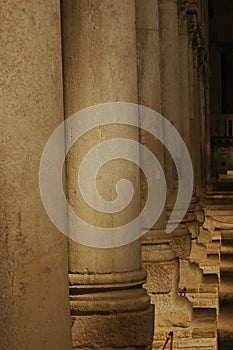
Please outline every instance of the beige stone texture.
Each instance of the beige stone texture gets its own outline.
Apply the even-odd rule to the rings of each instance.
[[[190,263],[190,261],[182,259],[180,259],[180,269],[182,273],[180,273],[180,277],[179,284],[180,288],[189,287],[187,286],[194,285],[200,285],[200,284],[203,280],[203,274],[199,267],[199,265],[195,263]]]
[[[168,327],[161,328],[154,338],[153,345],[153,349],[161,349],[164,344],[169,332],[173,331],[174,335],[173,345],[173,349],[178,350],[184,349],[193,350],[199,349],[206,350],[216,350],[217,348],[216,316],[215,310],[201,308],[196,308],[194,312],[191,326],[187,328],[175,327],[170,327],[168,332]]]
[[[175,253],[177,257],[179,257],[181,259],[188,259],[191,249],[191,236],[188,231],[185,225],[179,225],[179,227],[172,233],[171,246]]]
[[[154,338],[155,340],[161,331],[161,327],[170,327],[174,326],[179,327],[186,327],[190,326],[192,315],[192,305],[186,298],[180,297],[178,291],[179,269],[179,261],[171,247],[168,240],[162,239],[164,233],[157,230],[150,230],[143,239],[143,247],[142,256],[143,264],[147,272],[147,281],[144,285],[151,297],[151,301],[155,306],[155,329]]]
[[[71,310],[73,323],[72,328],[73,348],[88,347],[92,348],[119,347],[145,348],[151,345],[153,332],[153,310],[145,290],[140,288],[146,277],[141,268],[141,242],[137,240],[128,245],[109,249],[97,249],[81,245],[75,242],[70,241],[69,248],[69,263],[71,288],[70,292]],[[124,1],[104,0],[82,0],[80,1],[63,1],[62,11],[64,74],[65,112],[66,117],[86,107],[101,103],[118,101],[138,103],[137,84],[136,25],[135,2],[130,0]],[[88,134],[72,147],[67,159],[68,196],[70,203],[78,215],[94,225],[106,227],[115,227],[129,222],[136,216],[140,209],[139,192],[139,171],[129,162],[118,161],[103,169],[100,177],[102,181],[97,182],[97,187],[104,199],[112,200],[116,194],[114,184],[122,177],[129,179],[133,183],[135,194],[134,199],[127,209],[118,215],[102,215],[88,207],[77,192],[77,173],[80,162],[88,150],[98,143],[115,136],[129,138],[138,141],[138,129],[127,127],[113,126],[100,127]],[[89,329],[96,330],[92,334]]]
[[[144,0],[136,0],[136,24],[138,71],[138,100],[139,104],[150,108],[161,114],[161,101],[160,78],[160,53],[159,30],[158,0],[149,0],[145,2]],[[161,142],[149,133],[142,129],[141,129],[139,133],[140,142],[153,153],[163,168],[164,162],[164,148]],[[147,185],[145,180],[142,176],[140,179],[140,190],[141,208],[144,207],[147,197]],[[154,227],[158,229],[164,228],[167,220],[165,210],[165,209]],[[149,168],[151,164],[146,164],[144,158],[139,159],[143,165]]]
[[[48,2],[30,0],[32,1],[2,1],[0,22],[1,42],[1,110],[0,124],[1,136],[0,173],[0,312],[0,350],[45,350],[58,350],[71,349],[71,342],[68,291],[68,279],[67,240],[50,221],[42,203],[39,186],[39,168],[42,152],[50,135],[63,119],[60,16],[60,2],[56,0]]]
[[[180,132],[182,129],[182,124],[180,98],[179,51],[178,28],[178,15],[177,2],[172,0],[159,0],[159,11],[160,55],[160,69],[161,91],[161,109],[162,115],[168,119],[176,128]],[[164,163],[167,171],[167,186],[168,190],[167,205],[170,211],[173,206],[175,201],[178,184],[177,172],[169,154],[165,151],[165,159]]]
[[[187,146],[190,152],[190,126],[189,111],[190,107],[189,92],[189,54],[188,50],[189,46],[188,43],[189,39],[188,34],[188,20],[185,9],[179,12],[178,19],[179,27],[178,25],[179,53],[179,64],[180,78],[179,76],[180,84],[180,98],[181,102],[180,103],[181,107],[182,123],[181,135]],[[181,1],[178,1],[178,7],[182,6]]]

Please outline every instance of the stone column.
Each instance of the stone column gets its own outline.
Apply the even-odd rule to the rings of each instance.
[[[185,47],[188,48],[188,80],[189,84],[188,88],[189,94],[188,98],[190,102],[189,108],[190,120],[190,152],[194,167],[194,190],[188,218],[187,219],[187,225],[192,235],[192,246],[188,261],[182,261],[182,268],[183,272],[181,276],[180,285],[182,287],[186,286],[187,290],[187,296],[192,302],[195,308],[200,307],[208,309],[211,308],[218,310],[218,306],[217,276],[206,276],[203,272],[203,265],[200,263],[199,256],[203,256],[207,257],[207,252],[205,246],[199,243],[203,236],[203,229],[199,226],[203,225],[204,213],[199,203],[200,199],[196,194],[201,196],[202,188],[201,181],[203,178],[203,160],[200,156],[201,152],[201,141],[205,119],[202,108],[203,106],[203,90],[199,79],[201,76],[202,66],[204,57],[202,57],[203,36],[200,21],[201,20],[199,11],[201,10],[198,5],[197,1],[192,1],[187,3],[185,21],[186,19],[186,35],[189,37]]]
[[[189,2],[186,0],[178,0],[178,15],[179,55],[180,79],[179,77],[180,85],[180,98],[181,114],[183,122],[182,130],[181,130],[183,138],[190,153],[191,156],[192,152],[192,142],[190,135],[192,132],[190,128],[190,104],[192,104],[192,100],[190,99],[189,88],[190,90],[189,83],[190,83],[189,76],[189,44],[188,21],[188,16],[187,14]],[[192,266],[188,260],[190,251],[186,251],[188,252],[181,257],[180,266],[181,277],[180,280],[180,289],[189,288],[190,275],[194,277],[202,275],[201,269],[199,272],[197,266]],[[194,191],[187,215],[184,220],[187,227],[193,238],[198,236],[199,231],[199,223],[196,218],[195,212],[198,206],[197,198],[195,194],[195,188]]]
[[[190,130],[195,130],[190,133],[190,152],[194,169],[194,189],[192,203],[194,208],[194,212],[197,219],[197,229],[191,231],[193,239],[197,239],[198,235],[200,234],[200,230],[199,226],[203,225],[204,215],[200,204],[203,187],[202,180],[204,172],[203,166],[204,168],[203,154],[201,158],[201,148],[204,153],[203,145],[201,141],[203,134],[203,128],[205,128],[205,116],[203,113],[203,100],[204,100],[202,84],[198,79],[199,76],[200,78],[199,69],[202,70],[202,61],[206,58],[202,57],[203,53],[203,42],[201,28],[198,24],[199,18],[198,5],[196,1],[194,1],[189,4],[187,11],[188,29],[188,39],[189,37],[188,46],[189,88],[189,100]]]
[[[188,17],[189,39],[189,55],[190,77],[189,75],[190,83],[190,127],[193,132],[191,133],[192,149],[192,158],[193,164],[195,171],[195,189],[196,193],[199,197],[202,195],[201,160],[201,128],[200,105],[201,101],[200,96],[198,77],[199,73],[198,64],[198,58],[200,41],[199,28],[199,10],[197,1],[192,1],[188,9]]]
[[[181,69],[180,65],[179,50],[178,13],[178,6],[176,1],[170,0],[169,1],[161,0],[159,2],[159,14],[160,36],[160,62],[161,92],[162,100],[161,98],[162,113],[177,129],[183,138],[188,126],[185,120],[185,115],[187,108],[186,104],[184,107],[181,98],[181,87],[183,93],[183,88],[182,83],[184,83],[180,73]],[[173,208],[176,199],[178,184],[177,172],[169,154],[165,151],[165,166],[167,177],[168,192],[167,201],[167,212],[170,213]],[[176,240],[180,241],[183,237],[185,243],[187,240],[188,231],[183,221],[173,233],[172,238],[174,242],[173,246],[176,247]],[[188,139],[186,135],[186,140]]]
[[[159,28],[158,5],[158,0],[147,0],[146,2],[142,0],[136,0],[136,16],[137,38],[138,75],[138,100],[141,105],[151,108],[157,112],[161,113],[161,100],[160,77],[160,59]],[[140,130],[140,142],[150,149],[159,161],[162,166],[164,166],[164,149],[162,143],[144,130]],[[146,185],[141,177],[141,207],[144,206],[146,199]],[[164,212],[156,226],[158,228],[164,228],[166,224],[166,213]],[[140,162],[144,162],[143,158]],[[145,166],[150,166],[150,163]]]
[[[178,0],[178,10],[179,14],[178,18],[179,24],[179,52],[180,82],[181,112],[183,123],[182,130],[181,130],[183,139],[189,151],[192,158],[192,150],[193,146],[191,137],[192,131],[190,124],[190,110],[193,102],[190,96],[189,89],[190,91],[190,80],[189,73],[190,69],[189,54],[189,44],[188,21],[188,16],[187,14],[189,2],[186,0]],[[198,206],[198,201],[196,196],[195,187],[189,209],[188,214],[185,220],[190,232],[195,235],[198,230],[199,223],[196,220],[195,212]],[[195,166],[194,171],[195,173]]]
[[[179,55],[178,26],[178,15],[177,2],[173,0],[159,0],[159,16],[160,38],[160,68],[161,90],[161,110],[163,115],[175,126],[178,131],[182,134],[182,122],[180,96],[180,78]],[[168,210],[172,210],[176,197],[176,192],[178,187],[177,174],[174,166],[166,151],[165,156],[166,172],[170,174],[167,178],[167,182],[169,195],[167,204]]]
[[[162,346],[161,341],[169,331],[172,326],[177,327],[181,326],[186,327],[190,324],[191,312],[191,304],[184,298],[179,296],[178,291],[179,267],[179,263],[170,245],[171,237],[165,234],[165,228],[167,221],[165,209],[159,220],[142,239],[143,244],[142,249],[143,264],[148,274],[147,281],[145,286],[155,307],[155,323],[153,349]],[[158,112],[161,112],[160,64],[160,50],[158,0],[152,0],[148,1],[136,0],[137,36],[138,64],[138,85],[139,103],[153,109]],[[151,150],[164,168],[164,149],[162,144],[145,131],[141,131],[140,136],[141,143]],[[145,185],[142,178],[141,185],[141,195],[142,207],[146,199]]]
[[[188,79],[187,60],[188,62],[187,39],[185,32],[186,20],[182,18],[185,23],[179,23],[180,18],[179,11],[185,11],[186,1],[179,2],[171,0],[168,1],[160,0],[159,5],[160,33],[160,60],[162,107],[162,113],[177,129],[185,142],[187,147],[190,148],[190,139],[188,114],[189,110],[189,101],[187,91]],[[176,199],[178,187],[178,181],[176,169],[169,155],[165,151],[165,165],[167,176],[168,193],[167,208],[168,215],[172,210]],[[174,232],[173,237],[174,239],[177,233],[177,238],[180,242],[181,236],[186,241],[188,232],[186,224],[187,220],[187,216],[183,221],[178,230]]]
[[[189,40],[188,35],[188,20],[187,16],[188,0],[178,0],[178,21],[179,55],[179,65],[180,75],[179,79],[180,83],[180,99],[181,113],[183,122],[182,131],[182,136],[185,142],[187,147],[190,152],[190,128],[189,111],[190,107],[189,94],[189,53],[188,44]]]
[[[141,242],[137,240],[130,244],[110,249],[96,248],[85,246],[70,240],[69,268],[70,272],[70,297],[71,303],[73,348],[121,348],[144,349],[151,346],[153,330],[153,313],[149,298],[142,286],[146,279],[146,273],[141,267]],[[138,103],[137,88],[136,30],[135,25],[135,2],[130,0],[86,0],[72,1],[63,1],[62,14],[64,71],[65,113],[66,117],[86,107],[101,103],[118,101]],[[129,206],[129,210],[123,213],[123,219],[113,215],[103,215],[91,209],[76,192],[76,175],[81,160],[90,149],[97,144],[107,139],[121,136],[138,140],[138,130],[126,126],[123,128],[119,125],[108,125],[92,131],[74,145],[68,156],[67,165],[68,187],[68,196],[72,206],[79,216],[97,226],[112,227],[125,223],[137,213],[139,206],[139,199],[136,195],[133,205]],[[114,199],[115,194],[114,185],[123,176],[132,181],[137,192],[139,184],[139,173],[132,164],[120,160],[102,169],[100,179],[97,183],[97,187],[103,197],[107,200]]]
[[[204,84],[205,106],[205,123],[204,146],[204,154],[205,160],[204,164],[205,164],[204,168],[205,172],[205,192],[208,192],[212,190],[211,169],[211,148],[209,140],[210,140],[210,82],[210,77],[209,60],[210,62],[209,43],[209,2],[202,2],[202,15],[203,33],[206,45],[206,51],[205,49],[206,59],[206,63],[204,66]]]
[[[198,194],[200,194],[199,186],[200,174],[200,159],[198,154],[200,153],[199,147],[200,131],[198,125],[200,125],[199,114],[198,108],[199,102],[197,95],[197,91],[195,69],[195,65],[194,42],[196,37],[195,33],[197,28],[197,13],[196,7],[192,8],[193,4],[188,3],[186,10],[186,32],[188,40],[186,44],[187,45],[188,53],[187,67],[188,75],[187,77],[188,81],[188,86],[189,116],[190,131],[189,134],[190,144],[189,149],[192,160],[194,172],[194,184],[193,195],[190,208],[190,214],[192,211],[195,218],[195,223],[191,220],[188,226],[194,240],[199,234],[199,227],[203,221],[203,212],[200,205],[199,200]]]
[[[71,349],[70,321],[68,291],[68,269],[67,240],[50,221],[41,201],[39,185],[39,166],[43,149],[51,133],[63,120],[60,14],[60,2],[56,0],[46,2],[34,0],[30,1],[4,1],[1,5],[1,98],[1,114],[0,118],[1,140],[0,169],[0,306],[1,313],[0,322],[0,349],[14,349],[37,350],[45,349],[58,350]]]

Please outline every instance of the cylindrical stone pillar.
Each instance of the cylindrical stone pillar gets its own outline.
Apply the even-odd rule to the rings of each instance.
[[[0,174],[0,308],[0,348],[15,350],[21,349],[28,350],[58,350],[71,349],[70,318],[69,314],[67,240],[50,221],[41,201],[39,185],[39,168],[42,151],[51,133],[63,120],[61,51],[60,14],[60,2],[56,0],[47,2],[32,0],[30,1],[5,1],[1,3],[1,105],[0,127],[1,133]]]
[[[181,38],[178,25],[178,6],[177,1],[171,0],[159,0],[159,22],[160,44],[160,68],[161,90],[161,104],[162,115],[168,119],[176,128],[188,147],[189,139],[187,132],[189,128],[188,117],[188,104],[186,100],[184,103],[182,93],[186,87],[187,83],[186,81],[187,71],[185,76],[181,78],[183,67],[181,63],[186,63],[187,59],[187,51],[183,52],[180,58],[180,49],[186,42],[186,37]],[[177,257],[181,258],[186,258],[189,252],[191,244],[190,235],[185,224],[185,219],[182,222],[173,233],[169,235],[170,243]],[[179,183],[176,170],[169,154],[165,151],[164,163],[168,189],[167,200],[167,212],[170,213],[173,208],[176,198]],[[177,319],[183,319],[186,323],[186,327],[190,324],[192,316],[192,305],[187,302],[186,305],[183,301],[184,306]],[[183,303],[181,298],[180,303]]]
[[[188,14],[189,38],[189,78],[190,108],[190,130],[193,130],[190,134],[191,144],[191,153],[194,170],[194,182],[196,195],[200,196],[202,191],[201,180],[201,163],[200,148],[201,142],[200,119],[199,93],[198,76],[198,47],[199,43],[198,26],[198,15],[196,6],[189,5]]]
[[[166,207],[157,223],[149,231],[142,239],[142,250],[143,264],[147,272],[147,281],[145,285],[153,303],[155,308],[155,323],[153,348],[157,348],[159,341],[163,335],[164,327],[176,326],[181,325],[185,327],[190,326],[191,308],[190,303],[184,298],[179,296],[178,291],[179,269],[178,258],[176,258],[171,246],[171,237],[165,233],[165,229],[167,221],[166,214]],[[152,0],[148,1],[140,0],[136,0],[137,36],[138,70],[138,85],[139,103],[153,109],[158,112],[161,112],[160,65],[160,49],[159,30],[158,0]],[[164,148],[163,144],[147,132],[141,129],[140,138],[141,143],[151,150],[164,169]],[[141,181],[141,194],[142,208],[146,199],[145,183]],[[143,164],[148,168],[152,164]],[[178,309],[183,311],[178,316]],[[166,281],[169,280],[169,288]],[[144,162],[143,158],[140,162]]]
[[[140,0],[136,0],[136,16],[137,38],[138,75],[138,98],[139,104],[150,108],[161,114],[161,100],[160,77],[160,58],[159,29],[158,6],[158,0],[150,0],[146,1]],[[153,153],[159,161],[162,167],[164,166],[164,148],[161,142],[143,129],[140,129],[140,142],[153,152]],[[147,187],[144,179],[142,176],[140,185],[141,193],[141,208],[143,208],[145,204],[147,195]],[[166,224],[166,213],[165,209],[159,220],[156,224],[156,228],[164,228]],[[140,161],[145,167],[149,168],[151,164],[145,164],[145,159],[140,158]]]
[[[189,75],[190,65],[189,50],[189,42],[188,19],[188,6],[189,4],[187,0],[179,0],[178,3],[179,17],[178,15],[179,31],[179,51],[180,73],[180,81],[181,113],[183,121],[182,135],[191,156],[191,148],[195,149],[194,145],[192,145],[191,134],[193,132],[190,128],[190,103],[193,107],[193,99],[190,98],[189,87],[190,82]],[[197,198],[195,194],[195,189],[194,189],[192,198],[187,215],[183,221],[186,225],[193,238],[197,237],[199,233],[199,223],[196,217],[195,212],[198,208],[199,210]],[[194,266],[189,262],[189,256],[190,250],[186,254],[182,254],[180,264],[180,285],[181,289],[189,287],[189,275],[193,275]],[[199,273],[202,275],[202,271],[200,269]],[[196,169],[194,166],[194,173]],[[199,269],[196,266],[195,269]],[[186,272],[189,271],[189,274]]]
[[[191,203],[195,210],[196,215],[200,225],[203,219],[203,214],[199,203],[202,192],[202,185],[201,185],[204,172],[203,170],[204,164],[204,159],[201,159],[201,146],[204,152],[204,148],[201,144],[201,140],[203,136],[202,126],[204,126],[205,120],[200,114],[200,106],[203,100],[197,81],[198,73],[198,45],[199,37],[197,24],[198,18],[197,8],[190,5],[187,9],[188,37],[189,38],[188,45],[188,68],[189,75],[188,79],[189,83],[189,106],[190,138],[190,153],[192,160],[194,172],[194,187],[192,201]],[[192,232],[194,239],[196,235],[195,232]]]
[[[189,93],[190,87],[189,66],[190,62],[189,55],[189,43],[188,20],[188,0],[178,0],[179,17],[179,51],[180,73],[180,86],[181,108],[181,113],[183,121],[182,134],[183,139],[190,153],[191,158],[193,159],[192,154],[192,149],[195,150],[195,148],[192,142],[191,135],[193,131],[190,126],[190,104],[192,107],[193,101]],[[198,207],[198,203],[194,185],[193,195],[185,221],[188,227],[190,232],[195,236],[199,229],[199,224],[196,220],[195,211]],[[194,167],[194,174],[196,171],[196,167]]]
[[[197,69],[198,86],[199,114],[199,137],[200,159],[199,168],[200,176],[199,174],[200,180],[200,197],[202,197],[206,187],[206,181],[205,177],[206,171],[206,154],[205,150],[206,142],[206,112],[207,114],[206,102],[205,79],[206,79],[205,74],[206,61],[207,57],[205,45],[205,40],[203,36],[202,27],[200,24],[198,28],[199,34],[198,56]]]
[[[180,89],[181,85],[180,76],[179,45],[178,18],[178,8],[177,1],[171,0],[160,0],[159,3],[160,49],[160,67],[161,89],[161,108],[163,116],[169,120],[176,128],[184,139],[183,135],[185,130],[184,126],[186,122],[184,121],[186,116],[182,113],[181,102],[181,94]],[[179,184],[177,171],[169,153],[165,150],[164,164],[165,164],[168,194],[167,197],[167,209],[168,215],[173,209],[177,194]],[[177,233],[180,238],[183,233],[184,237],[187,233],[187,229],[183,223],[173,232],[173,239]],[[180,162],[182,162],[182,156],[180,153]],[[167,135],[164,134],[165,140]]]
[[[178,5],[176,0],[159,0],[160,51],[160,68],[161,90],[161,105],[162,115],[166,118],[173,124],[184,140],[188,144],[188,138],[185,134],[188,128],[187,115],[186,115],[188,106],[183,101],[181,90],[183,91],[184,86],[184,81],[181,77],[180,57],[179,56],[180,40],[178,24]],[[168,194],[167,197],[167,213],[170,215],[176,200],[179,184],[177,171],[170,155],[167,151],[165,151],[164,164],[165,164]],[[173,233],[173,238],[178,235],[178,240],[180,240],[183,234],[185,240],[188,233],[187,229],[183,221]],[[180,154],[180,161],[182,164],[182,154]],[[166,141],[167,135],[164,135]],[[186,55],[183,59],[187,59]]]
[[[168,119],[176,128],[181,134],[182,130],[182,120],[180,102],[180,81],[179,52],[178,27],[178,16],[177,1],[171,0],[159,0],[159,15],[160,37],[160,67],[161,89],[161,107],[162,115]],[[178,185],[178,180],[176,170],[174,165],[170,159],[170,157],[165,151],[165,163],[167,174],[167,183],[169,195],[168,197],[167,204],[168,210],[171,210],[175,202]]]
[[[178,25],[179,45],[179,65],[180,75],[179,79],[180,83],[180,99],[181,113],[183,122],[182,131],[182,136],[189,151],[190,151],[190,132],[189,109],[189,53],[188,44],[189,40],[188,35],[188,20],[186,12],[187,5],[187,1],[183,0],[178,0],[178,19],[179,27]]]
[[[73,348],[135,348],[144,349],[151,345],[153,330],[153,314],[150,300],[142,286],[146,279],[146,275],[141,266],[141,242],[137,240],[127,245],[106,249],[85,246],[70,240],[69,268],[70,272],[70,290],[71,310],[73,323],[72,330]],[[101,103],[118,101],[138,103],[137,88],[136,29],[135,24],[135,1],[127,0],[86,0],[72,1],[63,1],[62,11],[65,112],[66,117],[86,107]],[[93,225],[111,228],[118,224],[124,224],[140,210],[138,191],[139,187],[139,171],[130,163],[118,160],[103,168],[97,181],[97,187],[103,197],[107,200],[114,199],[115,192],[114,188],[115,184],[123,174],[133,183],[136,190],[136,198],[123,215],[123,219],[111,214],[104,214],[98,213],[85,204],[77,190],[77,180],[76,176],[81,160],[90,149],[102,141],[116,137],[130,138],[138,141],[138,130],[131,127],[116,125],[106,125],[90,132],[73,146],[67,159],[68,195],[69,201],[78,216],[82,217]]]

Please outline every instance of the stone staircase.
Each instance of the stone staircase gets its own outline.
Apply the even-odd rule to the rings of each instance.
[[[222,233],[221,261],[221,268],[220,299],[220,314],[218,327],[219,335],[219,350],[226,350],[233,349],[233,293],[233,230],[223,230]]]
[[[217,337],[216,328],[216,309],[194,308],[193,311],[192,321],[189,327],[184,328],[180,327],[170,327],[170,331],[172,331],[174,335],[173,345],[172,350],[216,350]],[[168,333],[168,328],[160,328],[160,331],[155,334],[153,345],[153,350],[161,350],[163,347],[164,341],[167,337]],[[169,345],[167,345],[165,349],[169,349]]]

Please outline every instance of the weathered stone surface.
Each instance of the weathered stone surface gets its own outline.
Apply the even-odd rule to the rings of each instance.
[[[180,258],[181,259],[186,259],[189,257],[191,249],[191,237],[189,233],[185,230],[183,231],[185,232],[177,232],[177,234],[175,230],[171,244],[172,248],[176,254],[176,256]]]
[[[161,244],[158,244],[158,232],[153,231],[147,234],[144,239],[144,243],[142,248],[143,264],[148,273],[147,281],[144,285],[151,297],[151,301],[155,306],[155,338],[158,331],[160,333],[160,327],[176,325],[178,327],[188,327],[190,324],[192,316],[192,307],[189,301],[183,297],[179,297],[178,292],[179,262],[171,248],[168,242],[161,240]]]
[[[175,286],[174,284],[174,277],[176,278],[175,273],[176,276],[177,265],[177,261],[174,261],[170,263],[160,263],[148,264],[144,264],[144,266],[147,272],[147,281],[145,285],[145,287],[148,291],[150,293],[158,293],[162,294],[166,293],[170,293],[172,289],[176,286],[176,279],[175,281]]]
[[[177,294],[176,296],[172,295],[166,295],[156,294],[151,296],[152,304],[153,302],[155,306],[155,337],[158,331],[160,330],[156,327],[171,327],[173,326],[178,327],[182,327],[186,328],[186,327],[190,326],[192,318],[192,306],[188,299],[181,297]]]
[[[194,285],[199,286],[200,284],[203,280],[203,273],[202,271],[196,263],[191,263],[190,261],[186,260],[180,259],[180,276],[179,285],[181,288],[188,287],[191,285]]]
[[[72,326],[73,344],[74,348],[81,348],[85,347],[96,348],[104,348],[108,347],[112,349],[115,348],[122,348],[131,347],[135,349],[134,344],[137,344],[137,348],[146,349],[151,340],[153,333],[153,329],[151,326],[151,321],[152,305],[151,308],[139,313],[133,312],[114,314],[107,314],[103,315],[97,314],[85,315],[78,317],[72,316]]]
[[[86,246],[70,241],[69,246],[69,267],[72,284],[70,288],[71,311],[73,316],[72,336],[74,348],[80,347],[101,348],[129,347],[136,348],[145,348],[151,345],[153,332],[153,310],[148,296],[142,286],[146,279],[141,273],[141,243],[139,239],[129,244],[109,249],[104,249]],[[116,1],[112,0],[72,0],[62,2],[62,12],[64,79],[65,113],[66,118],[83,108],[103,103],[120,101],[138,103],[137,72],[136,32],[136,22],[135,1],[127,0]],[[121,226],[133,220],[140,212],[139,179],[139,169],[131,162],[118,159],[101,168],[99,176],[96,181],[96,187],[103,198],[109,201],[116,198],[115,184],[122,178],[127,178],[134,186],[134,195],[132,201],[121,213],[101,213],[86,204],[77,188],[77,171],[81,163],[82,159],[91,148],[104,141],[109,139],[122,137],[138,141],[138,129],[125,125],[121,127],[117,124],[100,127],[86,134],[83,139],[72,147],[67,158],[67,184],[69,203],[83,220],[95,226],[111,228]],[[98,160],[102,160],[109,150],[105,149],[102,153],[98,153]]]
[[[1,1],[1,73],[0,92],[1,98],[0,119],[1,141],[0,170],[0,312],[0,350],[12,349],[37,350],[47,349],[52,350],[71,349],[70,320],[69,313],[67,267],[67,242],[65,236],[59,233],[50,221],[41,201],[39,183],[39,168],[42,152],[50,135],[63,120],[62,69],[60,19],[60,2],[56,0],[46,2],[33,0],[29,1]]]

